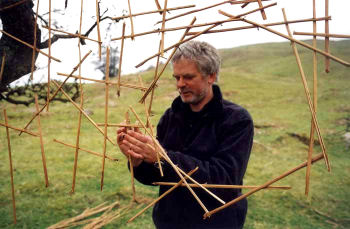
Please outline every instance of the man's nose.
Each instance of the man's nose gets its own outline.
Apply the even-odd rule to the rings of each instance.
[[[180,77],[177,81],[177,87],[180,88],[184,87],[185,85],[185,83],[182,77]]]

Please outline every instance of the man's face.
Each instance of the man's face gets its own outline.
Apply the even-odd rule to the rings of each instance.
[[[194,61],[183,58],[180,58],[179,60],[173,63],[173,76],[176,80],[176,85],[182,100],[185,103],[189,103],[193,111],[199,111],[212,97],[212,85],[215,80],[216,75],[209,76],[205,76],[200,73],[196,64]]]

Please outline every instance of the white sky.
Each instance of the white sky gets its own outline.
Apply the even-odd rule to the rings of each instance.
[[[161,37],[160,33],[140,37],[136,37],[134,41],[125,39],[122,67],[122,74],[136,72],[155,64],[155,58],[140,68],[133,67],[146,58],[158,52],[159,41]],[[285,39],[260,29],[251,29],[238,31],[203,35],[195,39],[206,41],[218,48],[227,48],[250,44],[272,42],[286,41]],[[312,0],[278,0],[262,2],[264,6],[277,1],[277,5],[265,10],[268,20],[263,21],[260,12],[246,16],[246,18],[261,24],[266,23],[284,21],[281,8],[285,8],[288,20],[312,18]],[[69,74],[78,62],[78,39],[58,40],[52,47],[52,56],[60,59],[63,63],[51,62],[51,77],[55,78],[56,72],[60,72]],[[188,25],[195,15],[197,19],[196,24],[228,19],[218,13],[219,9],[234,15],[240,14],[258,8],[258,3],[252,3],[243,9],[238,5],[227,4],[181,18],[166,22],[166,28]],[[330,23],[330,33],[345,34],[350,34],[349,18],[350,0],[330,0],[329,15],[333,17]],[[64,15],[52,14],[52,20],[69,32],[75,33],[79,29],[80,9],[80,0],[68,0],[68,7]],[[104,32],[110,20],[106,20],[101,23],[101,34],[104,43],[120,50],[121,41],[110,41],[110,39],[121,36],[123,22],[126,22],[126,34],[129,35],[131,30],[130,19],[126,19],[117,23],[113,22],[109,33]],[[82,46],[82,56],[90,50],[93,52],[84,63],[82,67],[82,76],[98,79],[102,78],[102,73],[95,69],[96,65],[91,62],[97,60],[98,44],[87,40],[87,45]],[[133,21],[135,33],[143,32],[161,28],[161,24],[153,25],[163,18],[159,13],[135,17]],[[101,11],[108,7],[109,11],[105,15],[114,16],[121,16],[121,14],[128,14],[128,0],[102,0]],[[95,21],[96,10],[95,1],[85,1],[84,5],[83,28],[84,33]],[[197,9],[218,3],[223,1],[203,0],[168,0],[168,8],[195,4]],[[130,0],[132,14],[156,9],[155,0]],[[36,64],[40,69],[34,75],[35,79],[45,81],[47,74],[47,58],[40,54]],[[177,42],[182,35],[184,30],[179,30],[175,32],[169,32],[165,34],[165,48]],[[312,32],[312,22],[290,24],[291,31]],[[324,6],[326,0],[316,0],[317,17],[323,17],[325,13]],[[247,25],[241,22],[231,22],[215,28],[230,28]],[[48,10],[48,0],[40,1],[39,14],[45,14]],[[63,9],[64,1],[52,1],[52,9]],[[195,9],[191,8],[169,12],[168,17]],[[271,28],[287,34],[285,26],[275,26]],[[324,32],[324,22],[318,22],[318,32]],[[96,29],[90,34],[90,38],[97,39]],[[309,39],[309,36],[294,36],[298,39]],[[202,27],[192,30],[197,31],[206,29]],[[164,0],[159,0],[160,4],[164,5]],[[42,34],[46,34],[46,30],[42,28]],[[49,52],[46,48],[43,52]],[[32,9],[36,11],[36,6]]]

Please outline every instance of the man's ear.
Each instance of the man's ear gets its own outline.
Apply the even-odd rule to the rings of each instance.
[[[208,76],[208,83],[211,85],[215,83],[216,81],[217,75],[218,74],[214,73]]]

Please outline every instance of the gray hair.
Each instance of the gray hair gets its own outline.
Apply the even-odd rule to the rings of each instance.
[[[196,41],[189,41],[179,46],[173,57],[171,61],[173,63],[177,61],[182,57],[194,61],[197,65],[198,69],[200,73],[206,76],[216,73],[218,80],[220,66],[221,62],[220,57],[216,48],[206,42]]]

